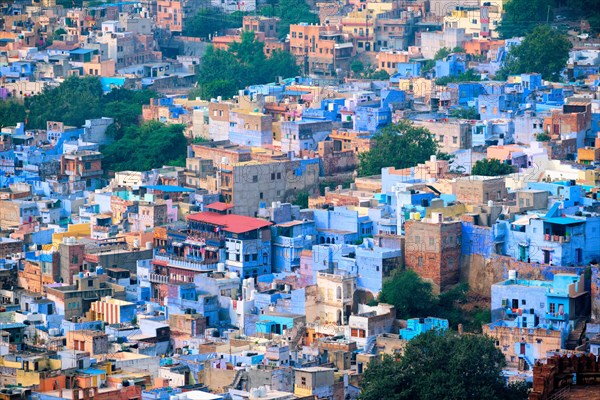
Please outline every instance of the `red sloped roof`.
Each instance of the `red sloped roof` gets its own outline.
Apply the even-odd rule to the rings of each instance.
[[[224,211],[228,209],[230,209],[234,207],[233,205],[222,202],[215,202],[206,206],[206,208],[219,211]]]
[[[260,229],[272,225],[272,223],[266,220],[233,214],[222,215],[214,212],[206,211],[206,212],[202,212],[191,214],[187,216],[188,220],[207,223],[213,225],[220,226],[225,231],[238,234],[247,232],[253,230]]]

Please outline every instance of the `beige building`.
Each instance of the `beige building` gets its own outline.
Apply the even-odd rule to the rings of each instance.
[[[504,177],[497,177],[477,176],[473,175],[468,177],[457,179],[452,185],[453,194],[456,195],[457,201],[469,204],[483,204],[489,201],[502,201],[508,197],[508,192],[506,188]]]
[[[291,161],[279,160],[251,161],[238,163],[223,163],[218,166],[216,182],[226,202],[234,205],[234,213],[249,216],[257,216],[261,204],[268,205],[278,201],[284,202],[292,200],[298,192],[303,191],[313,194],[317,192],[319,179],[319,163],[302,160]]]
[[[310,368],[294,369],[294,395],[301,397],[308,397],[313,396],[319,399],[333,400],[334,396],[334,368],[314,367],[308,367]]]
[[[354,276],[330,273],[322,272],[318,272],[316,282],[317,291],[314,307],[307,306],[307,321],[317,321],[321,324],[334,324],[341,325],[346,324],[352,312],[353,296],[356,289],[356,279]]]
[[[434,135],[441,152],[452,153],[461,149],[471,149],[471,125],[468,123],[455,120],[449,120],[431,122],[429,121],[422,121],[416,120],[414,125],[426,128]]]
[[[533,361],[546,357],[547,352],[560,350],[562,341],[562,332],[559,330],[552,330],[544,328],[522,328],[507,326],[498,326],[494,324],[488,324],[483,326],[483,333],[494,340],[497,348],[501,350],[505,356],[508,366],[523,366],[520,355],[525,354],[525,348],[532,348]]]
[[[78,331],[68,331],[66,337],[66,347],[71,350],[86,351],[93,357],[100,354],[104,354],[108,353],[108,335],[100,331],[84,330],[80,330]]]

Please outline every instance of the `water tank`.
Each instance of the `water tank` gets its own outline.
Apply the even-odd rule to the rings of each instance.
[[[153,242],[149,241],[147,243],[146,241],[145,247],[147,250],[151,250],[153,246],[152,247],[152,243]]]
[[[509,280],[516,280],[517,278],[517,271],[515,270],[509,270],[508,272],[508,276]]]
[[[421,216],[420,213],[416,212],[415,214],[414,212],[414,218],[416,221],[420,221],[421,220]]]
[[[410,212],[409,214],[409,218],[410,220],[414,220],[415,218],[415,214],[414,212]]]
[[[281,202],[279,201],[277,201],[277,206],[278,208],[281,207]]]
[[[96,269],[96,274],[100,275],[104,273],[104,270],[102,266],[98,266]]]
[[[229,274],[229,278],[231,279],[235,279],[238,278],[238,274],[235,272],[230,272]]]
[[[83,278],[85,276],[83,272],[79,272],[79,278]]]
[[[225,270],[225,264],[223,263],[218,263],[217,266],[217,271],[220,272],[224,272]]]
[[[139,239],[135,239],[133,242],[133,246],[134,248],[138,248],[140,247],[140,243]]]
[[[493,200],[488,200],[488,207],[492,207],[493,205]]]
[[[275,200],[273,203],[272,201],[272,206],[270,206],[274,209],[277,208],[277,203]]]

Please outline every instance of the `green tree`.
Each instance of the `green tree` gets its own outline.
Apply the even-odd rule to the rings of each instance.
[[[297,64],[294,56],[290,52],[282,50],[274,50],[270,56],[266,61],[266,70],[265,81],[275,80],[280,77],[286,78],[295,77],[300,75],[300,68]]]
[[[350,65],[350,69],[355,77],[359,76],[364,72],[365,68],[364,64],[362,61],[358,60],[353,60]]]
[[[472,69],[470,69],[459,75],[453,76],[447,76],[437,79],[436,82],[437,85],[445,86],[449,83],[458,82],[468,82],[481,81],[481,76]]]
[[[394,273],[392,277],[384,282],[378,300],[381,302],[394,305],[396,309],[397,318],[404,319],[429,316],[435,309],[437,301],[432,292],[432,287],[430,283],[423,281],[413,270],[405,270]],[[414,300],[419,298],[419,302]]]
[[[53,37],[54,40],[60,40],[62,35],[68,34],[67,33],[66,29],[60,28],[54,32]]]
[[[449,115],[452,118],[464,119],[473,120],[479,120],[480,116],[475,107],[458,107],[450,110]]]
[[[187,139],[183,136],[184,125],[167,125],[154,121],[149,121],[140,126],[134,125],[126,127],[124,135],[121,139],[103,147],[102,151],[104,155],[104,163],[106,171],[117,171],[128,170],[145,171],[165,165],[184,166],[187,146]]]
[[[549,10],[552,6],[552,0],[510,0],[503,5],[504,15],[502,20],[497,29],[503,39],[509,38],[525,36],[534,30],[535,27],[541,23],[546,22],[548,18],[550,22],[553,20],[552,12],[548,15]]]
[[[375,80],[388,80],[390,77],[389,73],[384,70],[380,69],[375,71],[368,74],[368,79]]]
[[[102,111],[103,107],[102,100],[103,90],[98,78],[89,76],[81,78],[74,76],[68,78],[56,88],[47,88],[40,94],[26,98],[25,103],[26,108],[30,110],[29,123],[29,128],[46,129],[46,121],[61,121],[70,126],[79,126],[83,125],[86,119],[102,117]]]
[[[295,200],[293,204],[298,205],[301,209],[305,209],[308,208],[309,194],[309,193],[305,191],[301,191],[297,193],[296,192]]]
[[[23,104],[10,100],[5,101],[0,101],[0,129],[9,126],[15,126],[19,122],[25,122],[26,117],[26,113],[25,108]]]
[[[317,14],[312,12],[308,3],[304,0],[268,0],[267,4],[260,9],[260,13],[265,16],[272,17],[279,17],[281,20],[277,26],[277,30],[280,38],[284,38],[290,33],[289,28],[291,24],[297,24],[302,22],[311,24],[312,23],[318,23],[319,19]]]
[[[227,98],[237,94],[238,90],[252,84],[261,84],[276,81],[278,77],[288,78],[298,75],[299,70],[294,57],[288,52],[275,50],[268,59],[264,53],[264,43],[258,41],[253,32],[242,32],[241,41],[232,43],[228,50],[222,50],[209,46],[204,56],[199,75],[199,87],[197,93],[204,99],[219,96]]]
[[[489,176],[497,176],[506,175],[511,173],[514,171],[510,165],[503,163],[497,159],[493,158],[489,159],[478,160],[475,164],[472,169],[472,175]]]
[[[359,166],[358,170],[359,176],[376,175],[381,174],[381,168],[387,167],[404,168],[412,167],[429,159],[431,155],[436,154],[437,148],[437,144],[430,132],[424,128],[415,126],[410,122],[405,119],[397,123],[389,125],[380,130],[374,137],[374,143],[373,147],[370,151],[359,154]]]
[[[427,400],[486,399],[526,400],[528,391],[522,386],[518,388],[506,386],[502,371],[505,364],[505,358],[501,351],[496,348],[490,338],[472,335],[459,335],[455,333],[430,331],[416,337],[409,342],[403,356],[397,360],[387,356],[380,362],[371,363],[363,375],[361,396],[362,400],[377,400],[381,399],[404,400],[414,399]]]
[[[221,8],[212,7],[208,7],[202,9],[193,16],[185,25],[184,34],[188,36],[206,38],[210,35],[219,34],[227,29],[241,27],[243,22],[243,13],[235,12],[237,13],[228,14],[224,13]]]
[[[540,133],[535,136],[536,140],[536,141],[541,142],[546,142],[550,141],[551,138],[550,137],[547,133],[541,132],[543,133]]]
[[[564,69],[569,56],[569,52],[572,47],[571,43],[565,35],[552,28],[548,25],[537,25],[532,32],[525,37],[522,43],[512,48],[508,54],[504,65],[501,70],[501,74],[508,75],[512,74],[533,73],[540,73],[545,80],[558,81],[560,77],[560,72]]]

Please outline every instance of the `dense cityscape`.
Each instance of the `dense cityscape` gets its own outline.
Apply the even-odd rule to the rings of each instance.
[[[439,400],[480,399],[517,400],[600,399],[600,0],[146,0],[121,2],[69,0],[13,0],[0,5],[0,400]]]

